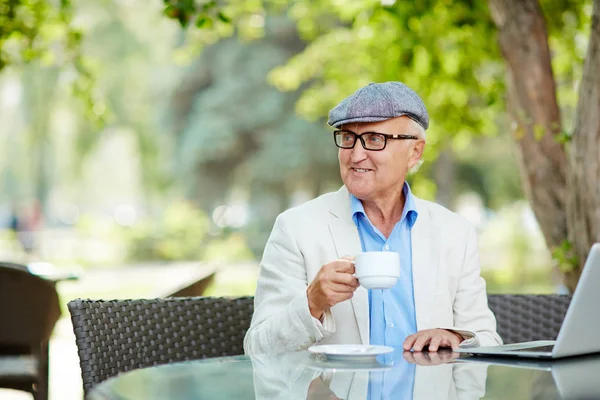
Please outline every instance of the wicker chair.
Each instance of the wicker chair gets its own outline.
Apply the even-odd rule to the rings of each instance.
[[[194,359],[243,354],[243,338],[249,326],[253,310],[253,297],[246,297],[234,299],[199,297],[166,299],[98,301],[76,299],[68,304],[73,323],[80,360],[85,392],[95,385],[121,372],[149,366]],[[548,295],[488,295],[489,305],[496,315],[498,323],[498,331],[506,343],[555,338],[570,301],[570,296]]]
[[[243,354],[243,338],[249,326],[253,310],[253,297],[230,298],[190,297],[183,298],[98,301],[77,299],[68,303],[75,334],[80,361],[84,389],[86,393],[95,385],[122,372],[139,368],[175,362],[213,357],[237,355]]]
[[[523,295],[495,294],[497,295],[488,295],[488,305],[495,315],[497,320],[497,331],[506,344],[527,341],[556,339],[571,300],[571,295],[535,295],[531,294]]]
[[[56,323],[60,316],[60,309],[58,295],[53,283],[28,272],[26,267],[16,264],[8,263],[4,265],[0,262],[0,332],[0,356],[8,369],[7,373],[0,374],[0,387],[21,390],[32,393],[36,399],[48,399],[48,341]]]

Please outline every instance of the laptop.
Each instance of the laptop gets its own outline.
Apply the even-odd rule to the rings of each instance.
[[[479,356],[499,356],[553,359],[600,352],[600,316],[598,309],[600,302],[600,243],[595,243],[592,247],[587,259],[578,284],[568,309],[556,340],[544,340],[486,347],[462,348],[453,351],[467,353]]]

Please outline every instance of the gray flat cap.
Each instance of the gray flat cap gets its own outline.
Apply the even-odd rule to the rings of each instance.
[[[426,130],[429,125],[429,117],[423,101],[411,88],[400,82],[386,82],[382,83],[372,83],[358,90],[343,100],[329,112],[328,125],[338,128],[345,124],[357,122],[377,122],[401,116],[409,117],[418,123]]]

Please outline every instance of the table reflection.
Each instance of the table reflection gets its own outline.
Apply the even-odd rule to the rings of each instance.
[[[504,359],[466,358],[450,352],[432,353],[412,353],[399,350],[370,361],[328,361],[303,352],[248,357],[242,356],[200,360],[131,371],[100,384],[88,396],[92,399],[148,400],[189,399],[330,399],[478,399],[482,398],[547,399],[559,399],[600,398],[600,386],[597,382],[600,375],[600,357],[583,357],[551,362],[541,362]]]
[[[489,367],[489,374],[486,397],[492,393],[504,393],[518,398],[517,394],[527,391],[532,399],[600,399],[600,353],[591,355],[552,360],[546,360],[482,357],[470,357],[456,360],[464,363],[485,365]]]
[[[347,399],[436,399],[481,398],[485,393],[487,364],[454,363],[459,354],[447,351],[438,353],[413,353],[396,350],[393,354],[377,356],[377,362],[354,362],[350,364],[339,362],[332,362],[302,353],[291,353],[282,355],[275,360],[270,356],[252,356],[255,395],[255,399]]]

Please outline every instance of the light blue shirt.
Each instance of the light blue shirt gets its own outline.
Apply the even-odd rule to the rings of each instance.
[[[353,220],[358,229],[363,251],[391,251],[401,253],[401,270],[400,277],[394,287],[390,289],[374,289],[368,291],[370,322],[370,343],[377,345],[387,345],[397,349],[401,348],[406,337],[416,332],[416,322],[412,273],[412,256],[410,232],[416,221],[418,215],[409,185],[405,182],[403,192],[406,200],[401,218],[387,238],[370,222],[359,199],[351,195],[351,207]],[[405,398],[397,395],[404,393],[408,398],[412,398],[412,391],[414,380],[414,366],[407,364],[404,379],[393,379],[390,385],[385,385],[385,379],[372,383],[369,388],[369,398],[373,399],[388,398],[393,394],[393,398]]]

